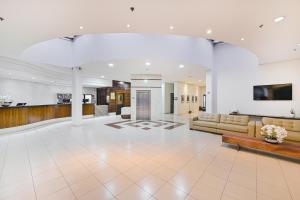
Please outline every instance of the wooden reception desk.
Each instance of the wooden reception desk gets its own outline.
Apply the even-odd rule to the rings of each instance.
[[[52,105],[36,105],[20,107],[0,107],[0,129],[4,128],[8,128],[20,126],[34,123],[47,120],[54,119],[58,118],[71,117],[71,104],[56,104]],[[95,107],[94,104],[83,104],[83,115],[94,115],[95,111]]]

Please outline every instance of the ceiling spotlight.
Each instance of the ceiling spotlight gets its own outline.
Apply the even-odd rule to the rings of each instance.
[[[210,30],[209,28],[206,32],[207,34],[211,34],[212,32],[211,28]]]
[[[171,26],[169,27],[171,31],[172,30],[174,29],[174,26]]]
[[[144,82],[147,83],[149,81],[146,79],[144,79]]]
[[[79,29],[83,30],[84,27],[82,26],[80,26]]]
[[[277,23],[283,21],[285,18],[285,16],[280,16],[275,18],[274,17],[274,22]]]
[[[109,63],[108,65],[110,68],[114,67],[114,64],[113,63]]]
[[[242,38],[241,37],[241,41],[244,41],[246,39]]]
[[[150,66],[152,64],[150,62],[146,62],[145,64],[146,66]]]
[[[180,69],[184,68],[184,66],[182,63],[180,66],[179,64],[179,68],[182,68]]]
[[[102,75],[101,78],[104,78],[106,76]]]
[[[129,24],[127,24],[126,27],[129,28],[132,26]]]

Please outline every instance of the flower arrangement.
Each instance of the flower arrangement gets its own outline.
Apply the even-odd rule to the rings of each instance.
[[[0,106],[9,106],[12,102],[12,101],[11,97],[7,96],[0,96]]]
[[[272,125],[266,125],[261,128],[261,134],[265,139],[267,142],[276,143],[282,143],[284,138],[287,137],[287,132],[283,127]]]

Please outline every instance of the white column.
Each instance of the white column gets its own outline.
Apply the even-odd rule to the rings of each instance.
[[[211,113],[217,113],[217,78],[216,71],[212,69],[206,72],[206,112]]]
[[[82,122],[82,87],[81,72],[81,68],[79,67],[73,67],[72,70],[72,124],[75,126],[80,126]]]

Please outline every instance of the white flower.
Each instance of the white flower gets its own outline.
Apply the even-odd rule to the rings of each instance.
[[[282,143],[284,138],[287,137],[287,132],[283,127],[272,125],[265,125],[265,126],[261,128],[261,135],[267,138],[271,139],[275,139],[280,143]]]

